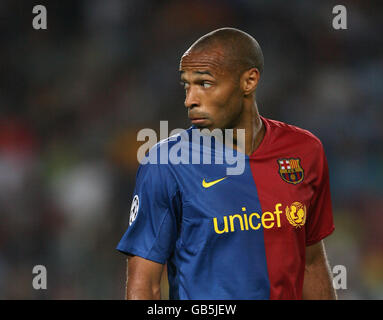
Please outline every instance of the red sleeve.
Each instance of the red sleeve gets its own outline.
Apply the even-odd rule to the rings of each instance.
[[[312,245],[318,242],[332,233],[335,229],[333,219],[329,180],[329,176],[327,160],[322,145],[320,143],[319,148],[318,156],[316,157],[317,163],[316,169],[317,173],[317,178],[314,183],[314,194],[312,198],[309,211],[307,215],[306,228],[306,246]]]

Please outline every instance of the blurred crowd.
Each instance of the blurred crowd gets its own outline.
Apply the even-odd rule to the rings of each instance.
[[[331,266],[344,265],[347,271],[347,289],[338,291],[339,299],[383,299],[383,111],[382,105],[383,77],[382,2],[346,1],[348,30],[334,30],[332,25],[334,1],[293,0],[285,1],[244,0],[190,1],[124,0],[38,1],[46,6],[48,14],[48,30],[33,30],[32,25],[34,3],[5,0],[0,3],[1,24],[0,77],[0,299],[124,299],[126,257],[116,251],[115,247],[128,226],[129,214],[137,167],[137,132],[143,128],[159,129],[159,120],[169,120],[169,129],[189,127],[182,89],[179,84],[178,65],[181,55],[200,36],[219,27],[229,26],[239,28],[253,35],[261,45],[265,58],[265,69],[256,95],[261,115],[308,129],[322,140],[328,159],[336,232],[325,240]],[[44,265],[47,269],[47,290],[34,290],[32,286],[34,265]]]

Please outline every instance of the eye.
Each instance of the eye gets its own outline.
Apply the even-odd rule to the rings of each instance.
[[[209,88],[213,85],[212,84],[204,81],[204,82],[201,83],[201,85],[205,88]]]
[[[189,85],[189,84],[183,81],[181,81],[180,84],[185,90],[188,89]]]

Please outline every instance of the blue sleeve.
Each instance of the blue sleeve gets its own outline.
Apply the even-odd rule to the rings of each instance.
[[[179,194],[176,182],[167,165],[157,164],[146,164],[139,167],[136,177],[136,184],[130,212],[129,225],[125,233],[119,243],[116,249],[124,254],[136,255],[149,260],[164,264],[172,253],[177,239],[177,222],[180,210]]]

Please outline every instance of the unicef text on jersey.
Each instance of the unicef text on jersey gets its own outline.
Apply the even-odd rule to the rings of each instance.
[[[225,166],[227,175],[241,175],[245,169],[246,156],[244,152],[245,148],[245,129],[218,129],[210,130],[205,128],[199,129],[193,126],[188,129],[174,129],[168,134],[168,121],[160,121],[160,139],[158,140],[157,133],[153,129],[145,128],[139,131],[137,135],[137,141],[146,141],[139,148],[137,154],[137,159],[140,164],[166,164],[175,165],[202,164],[204,165],[217,164]]]

